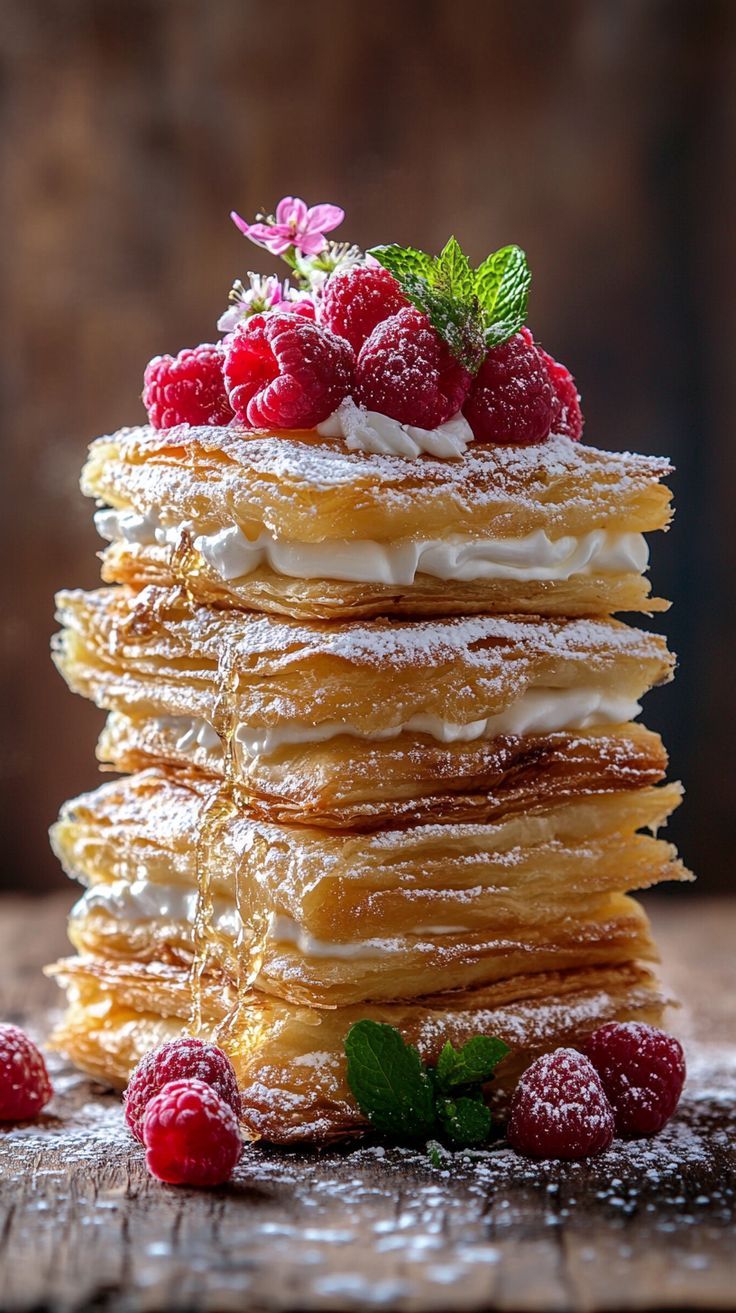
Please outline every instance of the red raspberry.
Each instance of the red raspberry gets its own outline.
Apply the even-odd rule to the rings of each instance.
[[[223,375],[223,352],[220,346],[203,344],[195,348],[183,350],[175,357],[168,355],[154,357],[147,365],[144,376],[143,400],[151,424],[159,430],[184,423],[194,425],[226,425],[233,419],[233,412],[227,396]]]
[[[354,352],[347,342],[300,314],[253,315],[235,331],[225,345],[225,379],[231,403],[237,415],[252,428],[312,428],[329,417],[350,391],[354,364]]]
[[[394,276],[387,270],[381,267],[356,266],[329,278],[325,285],[321,307],[322,321],[335,333],[348,340],[357,353],[376,325],[409,305]]]
[[[409,425],[432,429],[445,422],[459,411],[470,387],[471,375],[456,360],[443,340],[419,310],[409,306],[377,325],[361,348],[356,366],[354,397],[358,403]]]
[[[652,1026],[635,1022],[610,1022],[595,1031],[584,1046],[585,1052],[598,1073],[614,1112],[617,1132],[625,1136],[651,1135],[661,1130],[676,1109],[685,1079],[686,1071],[683,1049],[677,1039]]]
[[[557,361],[538,346],[539,353],[545,364],[554,393],[551,432],[558,434],[565,434],[575,441],[581,440],[584,422],[580,402],[580,397],[573,377],[564,365]]]
[[[14,1121],[34,1118],[51,1098],[53,1092],[43,1056],[24,1031],[15,1025],[3,1024],[0,1028],[0,1120]]]
[[[512,1147],[529,1156],[555,1158],[583,1158],[606,1149],[614,1137],[614,1117],[602,1084],[592,1064],[581,1054],[571,1048],[560,1048],[537,1059],[523,1075],[513,1097],[507,1135]]]
[[[546,367],[528,329],[524,329],[502,344],[489,350],[473,384],[462,410],[478,441],[503,445],[531,445],[543,442],[551,431],[555,397]]]
[[[241,1100],[234,1069],[228,1056],[216,1045],[194,1037],[182,1037],[165,1043],[146,1054],[136,1066],[124,1095],[125,1118],[132,1133],[138,1140],[143,1141],[143,1124],[147,1106],[168,1082],[194,1078],[208,1085],[227,1103],[238,1119],[241,1111]]]
[[[197,1186],[211,1186],[221,1184],[229,1178],[242,1153],[242,1142],[236,1117],[231,1108],[209,1085],[197,1078],[169,1081],[151,1101],[146,1110],[143,1126],[143,1139],[146,1149],[146,1163],[151,1173],[160,1180],[170,1184],[185,1184]]]

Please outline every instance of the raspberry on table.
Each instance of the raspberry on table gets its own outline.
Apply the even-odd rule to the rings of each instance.
[[[146,1163],[152,1174],[164,1183],[200,1186],[213,1186],[225,1182],[230,1176],[242,1153],[242,1142],[237,1119],[230,1105],[209,1085],[199,1079],[183,1079],[168,1082],[147,1106],[143,1123],[143,1141],[146,1148]]]
[[[672,1116],[678,1104],[686,1074],[686,1066],[682,1047],[677,1039],[657,1028],[638,1022],[609,1022],[593,1032],[583,1048],[598,1073],[614,1113],[617,1132],[623,1136],[646,1136],[657,1133]]]
[[[600,1152],[610,1146],[614,1133],[614,1117],[599,1076],[589,1060],[574,1049],[560,1048],[537,1059],[523,1075],[513,1096],[507,1136],[511,1146],[527,1156],[566,1159],[583,1158]]]
[[[567,435],[574,441],[579,441],[582,436],[584,423],[579,394],[573,377],[564,365],[557,361],[538,346],[539,353],[546,366],[554,394],[551,427],[551,433]]]
[[[312,428],[329,417],[349,393],[353,378],[354,353],[348,342],[300,314],[255,315],[236,330],[225,344],[225,379],[231,404],[237,416],[252,428]]]
[[[376,325],[409,305],[395,277],[385,268],[378,266],[354,266],[329,278],[325,285],[321,306],[321,321],[332,331],[346,339],[357,353]]]
[[[233,412],[228,399],[223,376],[223,352],[221,347],[213,344],[203,344],[194,348],[182,350],[176,357],[166,355],[154,357],[146,367],[144,378],[143,401],[151,424],[158,429],[169,428],[179,424],[202,425],[226,425],[233,419]]]
[[[37,1047],[22,1029],[12,1024],[1,1024],[0,1029],[0,1121],[18,1121],[36,1117],[52,1096],[53,1091],[43,1056]]]
[[[233,1065],[227,1055],[218,1046],[198,1038],[185,1036],[165,1043],[144,1056],[134,1070],[124,1095],[124,1105],[126,1122],[135,1137],[142,1142],[144,1117],[149,1103],[167,1083],[184,1079],[196,1079],[210,1086],[231,1108],[237,1119],[241,1115],[241,1098]]]
[[[419,310],[410,307],[401,310],[376,326],[361,348],[356,364],[354,398],[358,404],[386,415],[404,424],[431,430],[446,422],[460,410],[467,395],[471,380],[470,374],[455,358],[441,337]]]
[[[555,396],[547,368],[529,330],[525,328],[505,342],[489,350],[475,378],[462,410],[478,441],[502,445],[533,445],[543,442],[551,433]]]

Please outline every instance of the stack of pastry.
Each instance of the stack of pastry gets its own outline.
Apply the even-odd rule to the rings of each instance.
[[[229,423],[133,427],[92,444],[82,489],[99,502],[98,525],[106,540],[102,590],[60,594],[55,661],[70,686],[109,712],[98,756],[120,776],[66,805],[53,832],[53,846],[68,873],[87,887],[69,919],[76,956],[56,965],[70,1004],[56,1041],[82,1068],[119,1087],[145,1050],[188,1029],[219,1039],[235,1062],[250,1131],[273,1141],[323,1141],[357,1133],[365,1124],[346,1083],[343,1041],[352,1022],[365,1016],[393,1023],[431,1063],[446,1040],[493,1033],[510,1045],[496,1084],[507,1091],[533,1057],[560,1044],[577,1044],[606,1019],[659,1020],[664,1002],[650,966],[656,955],[646,916],[629,892],[686,875],[669,843],[653,836],[679,801],[679,786],[663,783],[667,760],[659,737],[636,722],[641,695],[671,676],[673,662],[661,637],[611,618],[614,612],[661,610],[647,586],[645,532],[667,526],[666,461],[596,451],[562,432],[530,445],[473,442],[453,457],[359,449],[334,428],[254,429],[237,417]]]

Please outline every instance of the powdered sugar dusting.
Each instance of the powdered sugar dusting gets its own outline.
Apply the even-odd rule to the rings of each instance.
[[[591,461],[607,475],[630,481],[665,478],[672,470],[669,460],[627,452],[613,453],[583,446],[562,435],[552,435],[545,443],[532,446],[471,446],[460,463],[450,464],[426,456],[416,459],[365,451],[348,451],[341,441],[316,440],[316,435],[270,435],[252,432],[232,425],[225,428],[188,426],[158,432],[145,426],[123,428],[115,434],[98,439],[101,444],[115,443],[123,453],[140,449],[151,453],[180,445],[185,448],[195,444],[205,451],[219,451],[234,463],[277,478],[286,476],[324,489],[367,480],[387,485],[418,476],[430,486],[439,483],[460,483],[469,476],[488,476],[492,471],[497,478],[523,483],[534,473],[547,482],[568,477],[571,471]]]
[[[76,629],[86,607],[97,624],[113,624],[115,645],[131,655],[148,647],[158,628],[174,648],[185,644],[188,651],[209,660],[220,650],[224,637],[242,662],[261,657],[287,666],[304,659],[305,651],[358,666],[403,668],[460,660],[477,667],[487,663],[494,647],[518,655],[528,651],[542,658],[561,658],[586,663],[620,654],[635,660],[664,659],[665,645],[660,637],[613,620],[591,618],[564,620],[495,616],[433,619],[429,621],[346,621],[338,626],[317,622],[310,624],[252,613],[227,612],[226,617],[212,608],[185,604],[177,590],[169,590],[150,585],[130,600],[115,590],[100,590],[96,593],[62,592],[58,598],[60,621]],[[130,620],[124,633],[117,627]]]
[[[275,1309],[342,1310],[373,1308],[476,1309],[483,1307],[548,1309],[606,1307],[614,1292],[633,1291],[660,1307],[724,1307],[734,1243],[735,1049],[691,1048],[689,1083],[677,1117],[654,1139],[619,1143],[587,1162],[532,1161],[502,1146],[451,1153],[439,1149],[440,1167],[432,1167],[423,1146],[405,1150],[375,1145],[317,1153],[276,1151],[257,1146],[246,1151],[229,1188],[215,1193],[164,1190],[146,1175],[142,1152],[125,1130],[120,1104],[55,1062],[51,1074],[60,1092],[46,1121],[0,1135],[0,1154],[6,1165],[5,1188],[13,1197],[7,1240],[16,1274],[24,1266],[41,1305],[53,1279],[43,1255],[58,1251],[58,1235],[65,1232],[74,1255],[77,1290],[94,1299],[93,1273],[112,1290],[123,1280],[131,1305],[142,1306],[153,1291],[164,1292],[165,1306],[175,1308],[183,1280],[190,1307],[233,1307],[244,1300]],[[66,1275],[57,1269],[55,1288]]]

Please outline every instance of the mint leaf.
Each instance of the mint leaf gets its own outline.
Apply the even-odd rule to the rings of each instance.
[[[404,247],[394,244],[373,247],[368,253],[376,259],[397,278],[400,283],[408,276],[418,276],[427,280],[431,279],[435,259],[426,253],[410,247]]]
[[[391,1026],[365,1019],[352,1025],[345,1039],[348,1084],[361,1110],[377,1130],[395,1138],[412,1139],[425,1137],[436,1124],[432,1083],[416,1049],[406,1044],[398,1031]]]
[[[473,288],[474,276],[471,266],[456,240],[451,238],[437,259],[413,248],[403,248],[395,245],[374,247],[370,253],[395,276],[408,300],[423,313],[446,343],[456,360],[473,373],[478,370],[484,354],[483,324]]]
[[[514,335],[523,325],[527,316],[528,298],[531,275],[525,253],[517,246],[512,245],[503,248],[487,257],[475,273],[475,290],[480,306],[483,321],[485,342],[488,347],[498,345]]]
[[[403,290],[416,307],[423,312],[446,343],[456,360],[471,372],[475,372],[479,367],[485,353],[482,324],[475,310],[439,287],[431,287],[421,279],[408,279],[402,285]]]
[[[437,1100],[437,1115],[448,1137],[457,1144],[463,1146],[479,1145],[486,1141],[490,1133],[492,1121],[490,1110],[481,1099],[463,1096],[454,1099],[446,1098]]]
[[[455,238],[451,237],[434,263],[434,284],[446,287],[449,294],[471,307],[476,294],[474,273],[468,259]]]
[[[391,245],[375,247],[369,252],[395,276],[406,296],[427,318],[446,343],[456,359],[471,372],[477,372],[488,348],[502,343],[519,331],[526,319],[531,276],[525,253],[517,246],[508,246],[488,256],[478,269],[474,271],[456,239],[451,237],[437,258],[414,248]]]
[[[478,1035],[471,1038],[458,1050],[448,1041],[443,1048],[437,1063],[436,1072],[436,1079],[439,1089],[444,1092],[463,1085],[483,1083],[491,1078],[496,1066],[510,1051],[508,1046],[499,1038]]]

